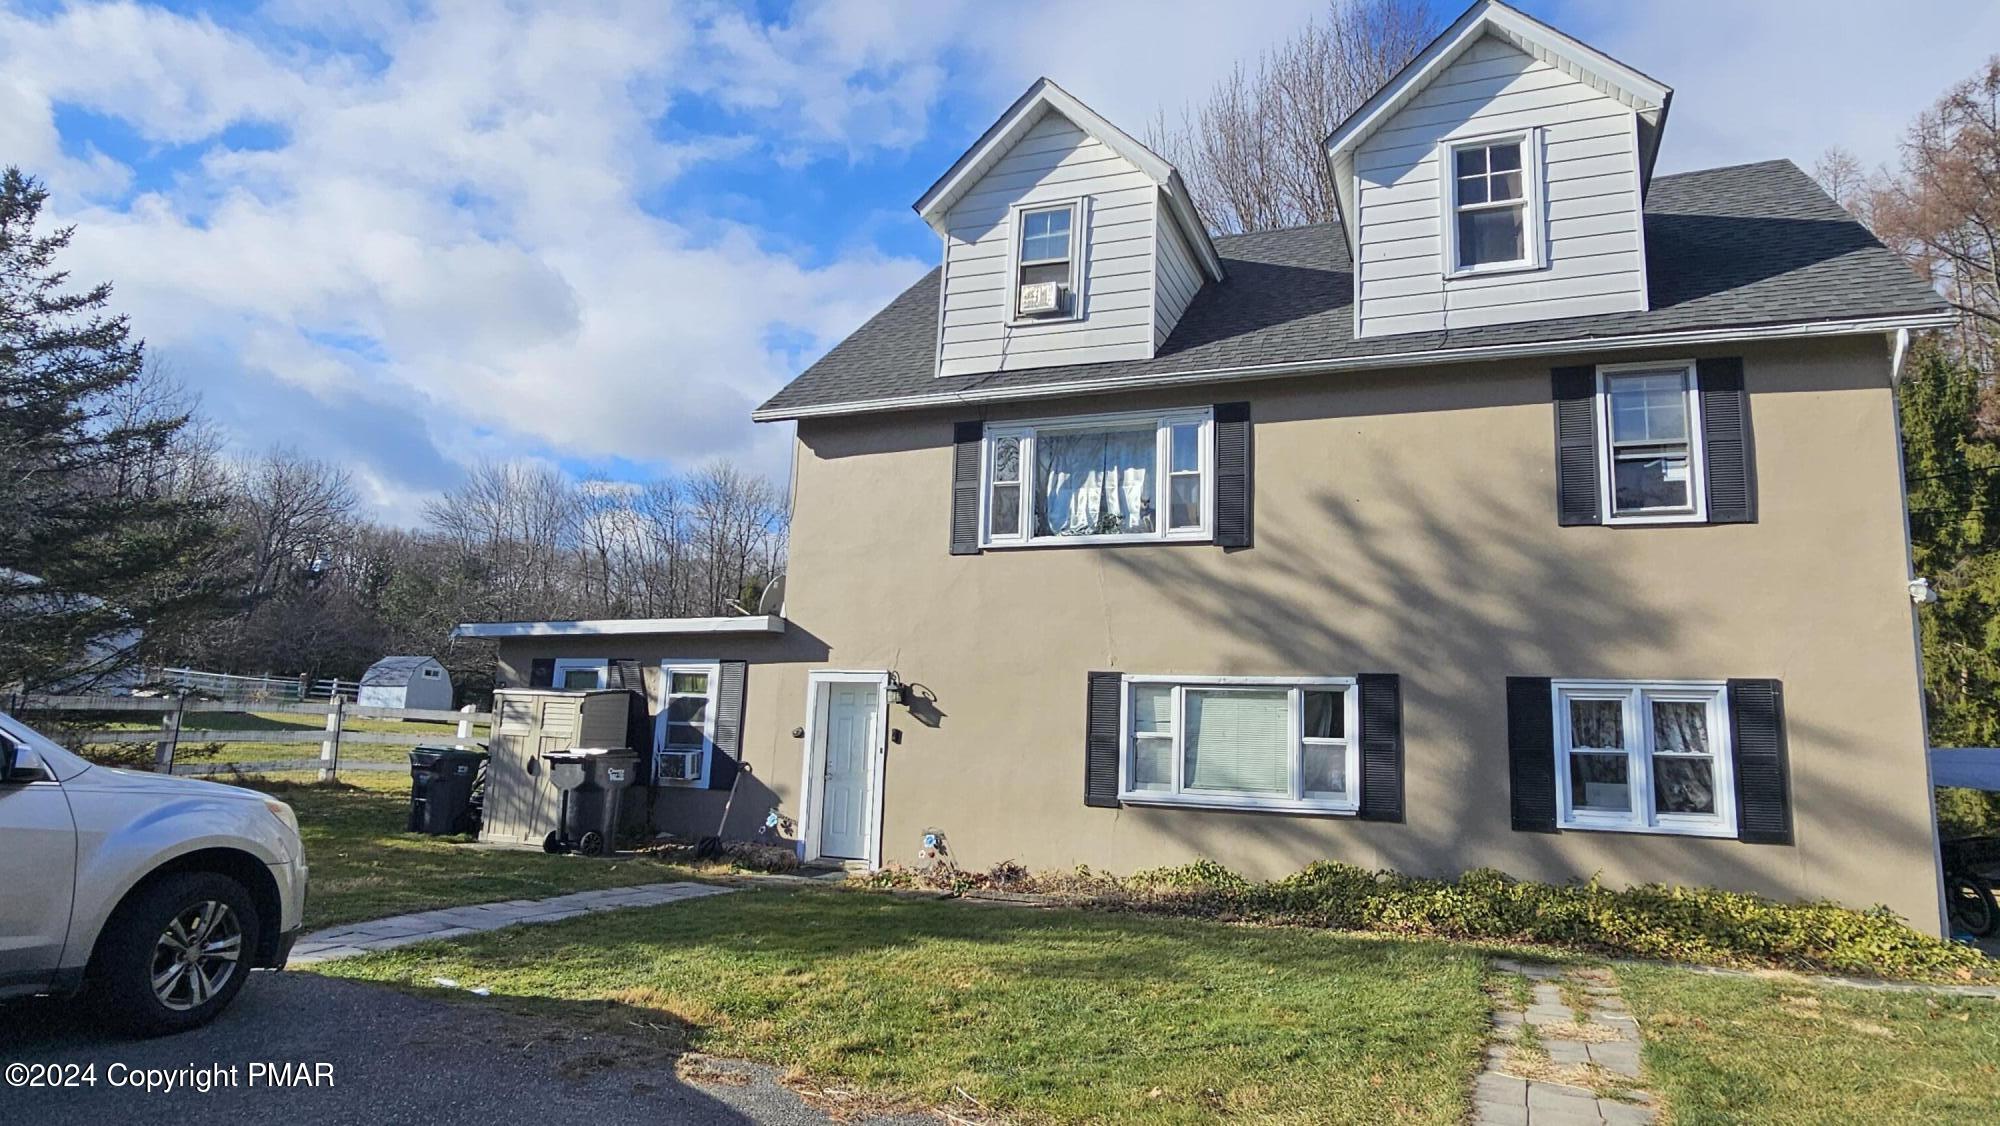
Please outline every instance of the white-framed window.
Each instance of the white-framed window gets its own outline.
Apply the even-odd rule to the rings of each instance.
[[[1107,415],[1033,422],[995,423],[986,428],[982,475],[982,526],[985,545],[994,547],[1075,543],[1206,539],[1211,537],[1213,498],[1212,410],[1204,409]]]
[[[1243,677],[1126,676],[1124,682],[1120,800],[1132,803],[1278,811],[1352,813],[1359,808],[1358,691],[1352,677],[1277,678]]]
[[[1084,200],[1075,199],[1052,203],[1016,204],[1011,210],[1011,317],[1016,323],[1075,318],[1081,312],[1080,238],[1084,221]],[[1040,296],[1053,298],[1038,303],[1030,299]],[[1042,286],[1057,287],[1052,294]]]
[[[656,718],[655,781],[660,785],[706,787],[712,758],[719,665],[712,661],[666,661],[662,662],[662,702]]]
[[[1734,837],[1737,827],[1726,686],[1721,682],[1554,681],[1558,822],[1562,828],[1653,832]]]
[[[422,677],[426,679],[439,679],[442,675],[442,670],[435,668],[427,667],[421,670]]]
[[[1656,523],[1697,522],[1705,519],[1705,471],[1701,435],[1700,397],[1695,364],[1690,361],[1599,366],[1598,371],[1599,451],[1601,500],[1609,523]]]
[[[1448,205],[1442,232],[1446,275],[1454,276],[1506,270],[1539,268],[1543,262],[1544,221],[1539,170],[1541,145],[1539,131],[1532,129],[1511,134],[1445,142],[1439,149],[1440,196]]]
[[[604,689],[608,682],[608,660],[604,658],[557,658],[554,664],[552,683],[554,688],[571,691]]]

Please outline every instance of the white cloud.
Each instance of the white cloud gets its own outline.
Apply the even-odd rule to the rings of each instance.
[[[133,106],[127,78],[88,79],[97,68],[44,68],[25,93],[0,93],[0,118],[43,123],[41,142],[16,151],[60,154],[48,123],[55,104],[85,104],[164,144],[207,136],[251,115],[283,126],[285,143],[267,151],[212,150],[176,180],[129,199],[63,191],[60,219],[79,224],[68,264],[79,278],[115,278],[118,303],[158,351],[207,391],[246,449],[284,438],[353,461],[370,494],[393,513],[410,511],[389,498],[438,488],[445,460],[523,454],[683,465],[730,455],[783,474],[783,433],[753,434],[748,411],[794,372],[777,336],[828,346],[928,265],[860,249],[814,266],[767,247],[757,232],[698,217],[668,223],[640,207],[691,163],[745,154],[749,140],[732,134],[659,144],[653,128],[689,75],[709,64],[692,39],[701,26],[657,4],[514,13],[465,6],[407,26],[375,18],[388,65],[373,69],[322,60],[287,70],[266,48],[209,23],[121,6],[6,21],[0,57],[12,61],[100,51],[123,71],[161,80],[160,106]],[[74,162],[52,161],[51,179],[72,177]]]
[[[1807,169],[1829,146],[1847,147],[1869,167],[1895,161],[1898,143],[1911,120],[2000,49],[2000,5],[1952,0],[1904,0],[1887,8],[1877,0],[1828,0],[1818,3],[1743,3],[1738,0],[1685,0],[1674,4],[1586,5],[1553,16],[1565,29],[1673,87],[1676,93],[1661,153],[1662,170],[1696,169],[1786,156]]]

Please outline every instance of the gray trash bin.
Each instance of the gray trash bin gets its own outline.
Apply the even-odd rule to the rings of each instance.
[[[638,755],[626,749],[577,749],[557,752],[545,752],[541,757],[549,766],[549,780],[559,792],[561,803],[557,828],[546,836],[543,843],[546,852],[556,853],[574,850],[588,856],[602,856],[615,850],[622,794],[636,779]]]
[[[406,821],[406,831],[440,835],[469,833],[478,830],[478,812],[475,799],[475,791],[487,754],[453,747],[420,746],[409,751],[412,779],[411,801]]]

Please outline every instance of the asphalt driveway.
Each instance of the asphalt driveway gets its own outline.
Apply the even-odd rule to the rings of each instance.
[[[489,1005],[446,1001],[303,973],[258,973],[219,1020],[193,1033],[150,1040],[113,1039],[93,1030],[85,1013],[41,1000],[0,1006],[0,1064],[95,1064],[96,1086],[27,1089],[0,1078],[0,1120],[46,1126],[288,1120],[326,1126],[393,1123],[426,1126],[529,1124],[813,1124],[833,1122],[776,1081],[770,1069],[730,1064],[734,1081],[692,1085],[677,1076],[672,1056],[613,1038],[583,1034],[554,1021],[503,1015]],[[129,1085],[149,1068],[168,1073],[234,1065],[238,1085],[164,1091]],[[251,1063],[304,1064],[303,1075],[331,1075],[331,1085],[274,1087],[266,1074],[252,1087]]]

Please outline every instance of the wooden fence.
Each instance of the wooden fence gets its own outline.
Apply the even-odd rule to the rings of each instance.
[[[15,700],[8,711],[24,717],[63,712],[159,714],[158,731],[103,730],[71,732],[76,741],[88,745],[154,745],[154,770],[173,774],[175,754],[179,743],[319,744],[318,759],[264,766],[268,769],[294,765],[309,768],[316,762],[322,782],[337,779],[342,746],[372,745],[409,747],[446,743],[463,746],[472,742],[472,728],[492,724],[492,713],[477,711],[471,704],[459,710],[359,707],[338,696],[322,703],[286,703],[246,705],[243,701],[213,701],[172,698],[39,696]],[[205,729],[188,726],[188,719],[206,713],[245,713],[324,716],[321,731],[289,729]],[[448,739],[440,733],[354,731],[345,728],[347,720],[363,718],[457,723],[455,733]]]
[[[170,690],[203,692],[230,701],[300,701],[306,698],[308,685],[305,677],[242,676],[186,668],[164,667],[142,669],[142,682]]]

